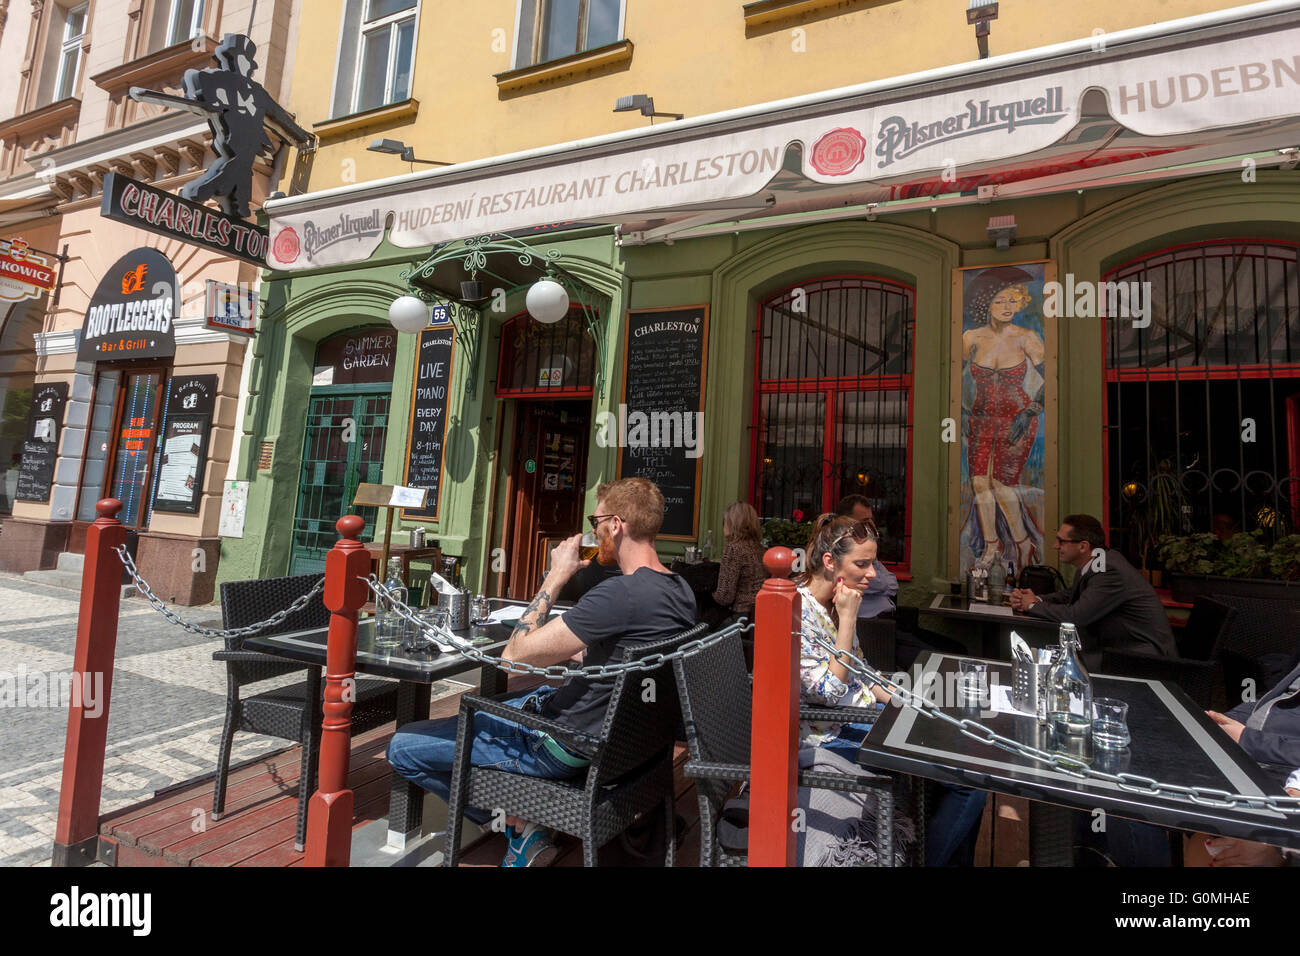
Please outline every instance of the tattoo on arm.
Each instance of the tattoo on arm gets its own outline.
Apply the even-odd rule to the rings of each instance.
[[[548,591],[543,588],[538,593],[521,616],[518,623],[511,636],[511,641],[524,636],[537,628],[540,620],[548,614],[553,600]]]

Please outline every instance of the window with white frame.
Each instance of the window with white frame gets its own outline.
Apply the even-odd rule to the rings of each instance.
[[[201,35],[204,0],[171,0],[168,24],[166,46],[174,45]]]
[[[411,93],[417,18],[420,0],[348,0],[345,10],[335,91],[333,115],[338,116],[361,112],[408,99]]]
[[[52,101],[62,100],[74,94],[82,65],[83,55],[82,44],[86,27],[88,4],[84,4],[68,9],[64,19],[58,63],[58,69],[54,86]]]
[[[615,42],[623,37],[624,0],[520,0],[514,67],[520,68],[550,61]]]

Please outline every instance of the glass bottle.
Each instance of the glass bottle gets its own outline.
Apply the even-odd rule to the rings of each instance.
[[[703,557],[707,560],[712,560],[713,556],[713,529],[707,530],[703,544]]]
[[[402,642],[405,621],[387,599],[381,596],[376,599],[375,643],[376,647],[394,647]],[[401,559],[394,557],[389,559],[385,586],[402,603],[407,603],[409,593],[401,578]]]
[[[1090,736],[1093,696],[1090,678],[1079,657],[1080,643],[1075,624],[1063,623],[1060,628],[1061,654],[1048,672],[1048,711],[1050,726],[1060,746]]]
[[[988,599],[991,603],[1000,604],[1002,600],[1003,592],[1006,581],[1006,572],[1001,562],[995,560],[989,570],[989,577],[988,581],[989,591]]]

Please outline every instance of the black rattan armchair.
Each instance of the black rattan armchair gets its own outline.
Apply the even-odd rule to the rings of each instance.
[[[1198,597],[1181,632],[1176,634],[1178,657],[1164,657],[1130,651],[1103,650],[1101,669],[1104,673],[1130,677],[1168,681],[1179,685],[1198,706],[1208,709],[1215,706],[1214,696],[1217,689],[1222,686],[1222,665],[1220,654],[1223,642],[1233,625],[1237,613],[1234,608],[1210,598]]]
[[[673,745],[679,712],[669,663],[648,670],[621,673],[617,675],[599,737],[580,734],[560,723],[501,703],[505,696],[493,700],[468,693],[461,698],[456,748],[449,796],[446,865],[455,867],[459,860],[463,808],[496,808],[576,837],[582,840],[584,866],[596,866],[597,850],[629,827],[640,815],[662,806],[668,835],[666,866],[674,863]],[[488,713],[548,734],[568,748],[590,756],[591,763],[585,775],[565,780],[544,779],[470,764],[475,713]],[[706,625],[699,624],[673,638],[636,647],[625,659],[642,659],[654,653],[665,653],[706,633]],[[641,700],[645,679],[653,679],[657,698],[649,706]]]
[[[724,805],[736,784],[749,779],[750,763],[752,697],[740,639],[738,634],[673,662],[690,754],[685,773],[696,782],[701,832],[701,867],[746,867],[748,856],[722,848],[717,838],[717,827]],[[864,793],[875,790],[878,816],[879,858],[890,867],[894,864],[893,817],[896,777],[862,771],[858,777],[803,771],[797,777],[800,786]],[[874,708],[801,706],[800,719],[863,723],[873,723],[877,713]],[[924,851],[923,818],[917,812],[918,854]],[[919,786],[910,791],[919,798]]]
[[[213,653],[213,659],[227,664],[227,696],[225,720],[220,741],[213,801],[213,819],[219,819],[224,810],[231,747],[236,730],[299,742],[302,751],[295,849],[304,849],[308,803],[316,785],[322,715],[321,702],[321,668],[259,652],[243,650],[240,640],[227,639],[225,649]],[[321,576],[310,574],[291,577],[222,583],[220,589],[223,626],[227,629],[250,626],[272,616],[312,589]],[[379,679],[357,679],[353,716],[353,733],[360,733],[395,719],[398,683]],[[258,632],[267,635],[328,626],[330,614],[318,597],[277,625]],[[305,671],[305,680],[242,697],[242,689],[269,679]]]

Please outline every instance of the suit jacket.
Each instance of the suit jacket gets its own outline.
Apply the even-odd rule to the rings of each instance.
[[[1140,575],[1118,551],[1111,549],[1105,551],[1105,571],[1093,571],[1091,564],[1078,574],[1069,590],[1043,596],[1027,611],[1029,615],[1054,621],[1073,623],[1082,630],[1081,636],[1085,649],[1098,658],[1100,649],[1135,651],[1161,656],[1177,656],[1176,645],[1166,612],[1150,583]]]
[[[1280,765],[1287,768],[1300,768],[1300,662],[1259,701],[1240,704],[1228,712],[1227,716],[1246,724],[1238,743],[1252,758],[1261,763]]]

